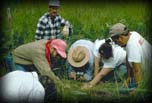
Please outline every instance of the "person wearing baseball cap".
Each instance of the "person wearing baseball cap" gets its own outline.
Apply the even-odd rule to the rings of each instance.
[[[129,31],[128,27],[125,25],[121,23],[115,23],[110,29],[109,34],[110,34],[113,41],[119,45],[124,47],[126,48],[127,56],[127,68],[130,73],[128,73],[128,76],[126,82],[127,82],[127,86],[129,86],[131,82],[129,82],[133,79],[135,83],[134,87],[137,87],[142,79],[141,77],[143,76],[141,72],[142,71],[146,72],[146,77],[142,77],[145,78],[149,78],[148,72],[145,71],[149,71],[151,68],[152,48],[150,43],[141,36],[138,32],[134,31]],[[133,74],[133,75],[131,78],[131,74]]]
[[[36,71],[39,75],[39,77],[47,77],[47,80],[52,81],[55,85],[57,84],[59,86],[63,86],[63,84],[59,78],[60,77],[56,76],[53,70],[52,65],[52,61],[54,61],[50,58],[57,58],[58,56],[62,58],[66,59],[67,56],[65,50],[67,45],[66,42],[60,39],[54,39],[48,40],[42,39],[44,40],[40,40],[32,42],[25,44],[22,45],[13,50],[12,53],[13,60],[14,66],[15,67],[13,71],[15,70],[19,70],[23,71],[28,72]],[[44,85],[45,87],[45,84]]]
[[[68,56],[67,59],[68,61],[67,66],[69,79],[72,79],[80,81],[90,81],[92,79],[93,75],[93,67],[94,63],[93,48],[94,47],[93,42],[89,41],[91,40],[79,39],[81,40],[78,40],[72,44],[68,52]]]
[[[40,18],[37,24],[35,39],[35,40],[46,39],[55,39],[59,38],[61,39],[65,37],[66,38],[72,35],[73,31],[71,23],[60,16],[58,12],[61,5],[60,2],[60,0],[50,0],[48,4],[48,12],[46,13],[41,17]]]

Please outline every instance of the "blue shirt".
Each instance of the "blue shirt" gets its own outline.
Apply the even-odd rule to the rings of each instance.
[[[90,54],[88,63],[84,66],[85,68],[81,71],[79,72],[83,72],[85,80],[86,79],[87,80],[91,80],[93,76],[93,68],[94,64],[93,66],[94,62],[94,57],[93,53],[94,43],[92,41],[88,40],[81,39],[75,42],[71,45],[70,49],[78,46],[82,46],[86,47],[89,51]],[[77,71],[74,67],[70,66],[68,69],[68,71],[69,73],[73,71],[78,72],[80,71]]]

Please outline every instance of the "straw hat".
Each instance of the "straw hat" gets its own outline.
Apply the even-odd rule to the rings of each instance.
[[[83,66],[88,62],[89,58],[89,51],[86,47],[82,46],[76,46],[78,47],[71,48],[68,53],[68,62],[74,67],[82,67]]]

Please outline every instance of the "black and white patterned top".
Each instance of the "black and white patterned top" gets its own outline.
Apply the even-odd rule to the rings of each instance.
[[[54,18],[52,19],[49,15],[49,13],[45,13],[39,20],[37,26],[35,38],[37,40],[44,39],[48,39],[61,38],[62,34],[61,33],[61,27],[65,26],[63,25],[68,25],[69,27],[69,37],[73,32],[72,25],[68,22],[70,21],[67,21],[64,19],[59,15],[58,15]]]

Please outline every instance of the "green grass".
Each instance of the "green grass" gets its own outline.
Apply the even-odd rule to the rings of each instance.
[[[68,47],[75,41],[82,38],[89,39],[93,41],[99,38],[105,38],[109,37],[108,32],[110,27],[117,22],[121,22],[127,25],[131,31],[137,31],[142,35],[151,43],[150,31],[148,26],[150,25],[150,11],[147,3],[135,2],[127,2],[129,3],[121,2],[88,2],[74,1],[72,2],[63,2],[59,12],[64,18],[70,21],[73,26],[74,32],[69,42]],[[7,53],[7,51],[10,51],[20,45],[29,42],[34,41],[34,37],[37,23],[39,18],[47,11],[47,2],[42,1],[35,1],[21,2],[17,3],[9,2],[3,9],[2,16],[4,17],[2,29],[5,35],[5,42],[2,49],[6,47],[5,56]],[[93,88],[89,90],[81,90],[80,87],[83,83],[68,80],[64,80],[64,82],[71,85],[70,89],[63,90],[62,95],[64,101],[85,101],[92,102],[96,100],[109,101],[119,102],[124,99],[130,102],[134,100],[140,99],[145,100],[146,98],[145,93],[146,89],[142,89],[148,82],[147,78],[145,74],[139,90],[140,95],[132,97],[128,95],[122,95],[118,93],[117,87],[115,83],[110,82],[100,85],[98,85]],[[10,7],[12,16],[11,29],[8,20],[7,13],[7,7]],[[5,72],[1,72],[2,76]],[[118,86],[121,87],[122,83]]]

